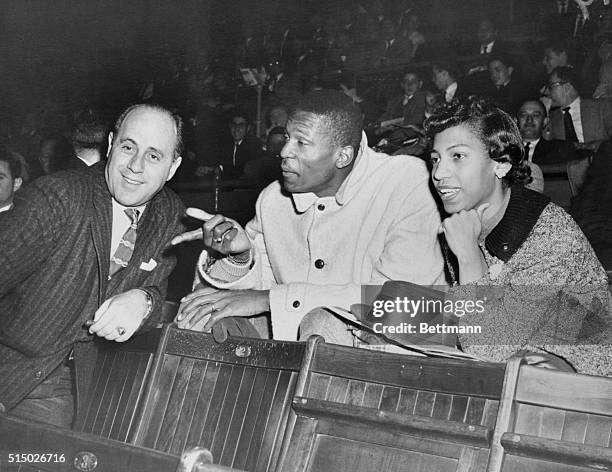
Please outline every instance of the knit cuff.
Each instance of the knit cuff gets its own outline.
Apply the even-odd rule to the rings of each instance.
[[[209,259],[206,264],[202,269],[210,278],[223,282],[233,282],[245,276],[250,270],[252,263],[252,256],[250,252],[246,261],[236,261],[235,259],[228,257],[216,260]]]

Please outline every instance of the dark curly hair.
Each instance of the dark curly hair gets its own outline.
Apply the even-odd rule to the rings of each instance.
[[[460,125],[464,125],[470,128],[487,149],[489,157],[496,162],[509,162],[512,166],[510,170],[502,180],[505,185],[510,186],[518,184],[523,185],[532,181],[531,171],[527,162],[524,158],[524,145],[517,124],[511,116],[485,99],[475,96],[471,96],[461,99],[456,99],[449,103],[443,103],[436,107],[432,115],[424,123],[425,132],[432,142],[435,135],[449,128]]]

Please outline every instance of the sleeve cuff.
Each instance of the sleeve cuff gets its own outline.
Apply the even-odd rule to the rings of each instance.
[[[252,253],[246,262],[235,262],[226,257],[219,259],[211,259],[206,251],[202,251],[198,261],[198,270],[205,279],[212,279],[221,282],[230,283],[240,279],[248,273],[251,267],[253,259]]]

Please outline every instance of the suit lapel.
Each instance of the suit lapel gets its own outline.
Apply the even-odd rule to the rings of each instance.
[[[136,263],[144,258],[146,252],[150,247],[155,246],[155,241],[159,236],[159,214],[155,204],[158,197],[156,196],[153,200],[148,203],[138,226],[136,242],[134,252],[132,256],[132,261]]]
[[[101,179],[96,180],[95,187],[93,194],[93,217],[91,221],[91,230],[98,263],[99,277],[100,282],[99,289],[99,302],[102,303],[105,299],[106,290],[108,283],[108,279],[110,260],[110,248],[112,228],[112,208],[111,197],[104,178],[104,174],[102,174]]]

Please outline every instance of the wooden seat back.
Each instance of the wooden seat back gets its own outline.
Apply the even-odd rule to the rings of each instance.
[[[489,461],[488,472],[502,471],[509,472],[529,470],[550,471],[612,470],[612,378],[581,375],[520,364],[522,359],[512,359],[509,364],[504,395],[504,407],[500,409],[495,434],[496,445]]]
[[[410,464],[410,471],[430,471],[485,470],[504,374],[504,365],[416,357],[356,349],[324,343],[319,339],[309,347],[296,391],[293,407],[297,415],[295,424],[290,424],[278,471],[334,470],[354,472],[376,470],[395,471],[406,470],[406,464]]]
[[[85,433],[81,433],[40,423],[36,423],[0,414],[0,471],[42,471],[57,472],[64,471],[129,472],[242,472],[236,469],[213,464],[213,458],[209,451],[200,449],[188,451],[180,457],[147,448],[139,447]]]
[[[298,374],[306,344],[243,338],[230,338],[218,345],[209,334],[183,330],[170,325],[165,328],[142,407],[143,415],[128,439],[130,443],[177,455],[187,448],[202,447],[209,449],[219,464],[254,471],[274,470],[278,458]]]
[[[296,392],[300,396],[372,408],[403,414],[410,414],[489,427],[494,427],[504,376],[504,366],[500,364],[418,357],[352,348],[325,343],[320,337],[315,344],[311,361]]]
[[[135,427],[140,406],[142,402],[149,374],[152,369],[154,356],[161,337],[161,329],[156,329],[135,337],[124,343],[120,343],[98,340],[100,348],[90,390],[91,394],[75,421],[74,430],[106,438],[126,442],[130,431]]]

